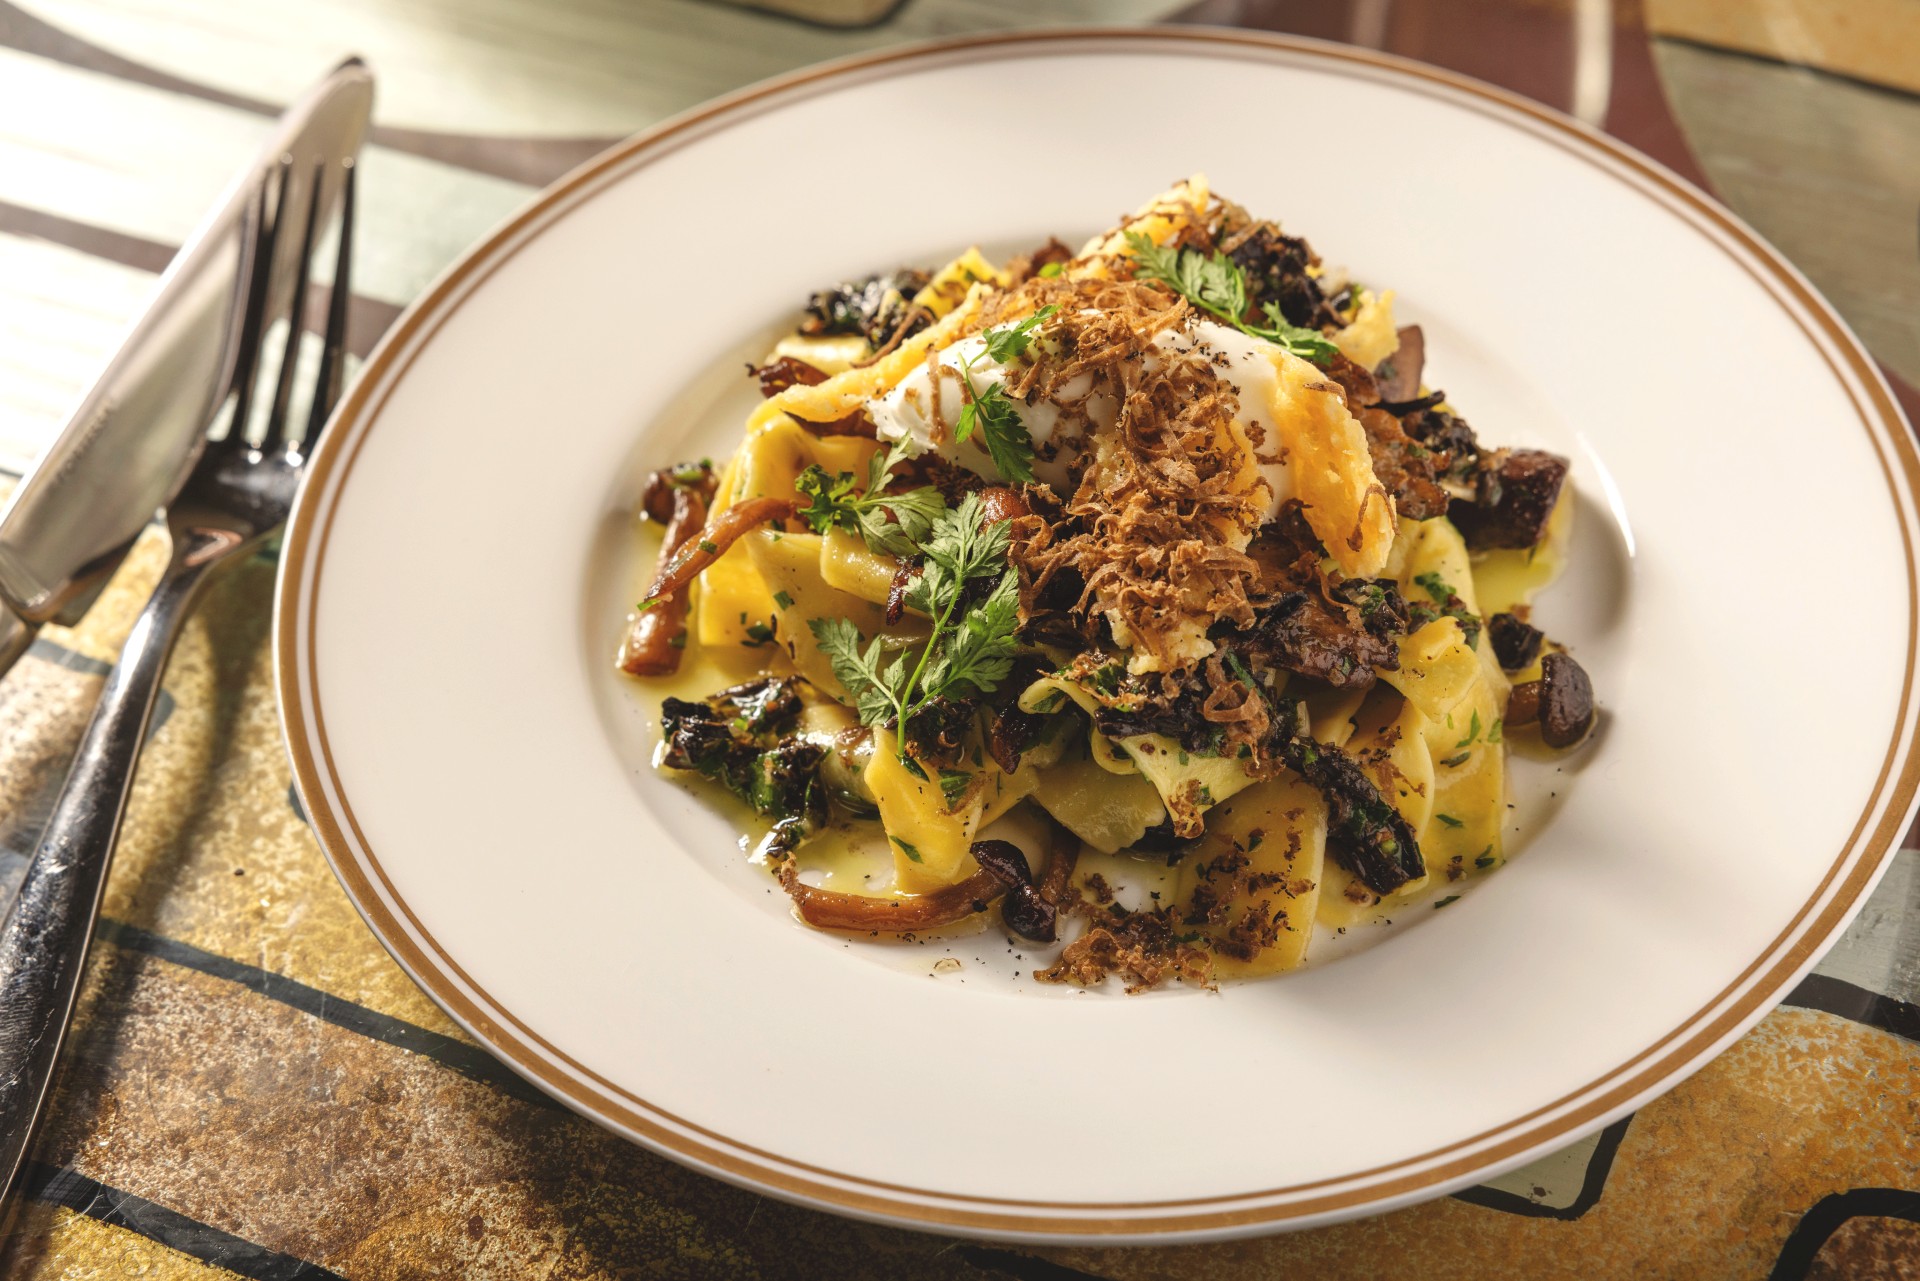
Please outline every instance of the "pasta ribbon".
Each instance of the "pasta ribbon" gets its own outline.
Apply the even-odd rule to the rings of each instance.
[[[1114,773],[1092,756],[1080,756],[1046,769],[1033,798],[1089,847],[1109,855],[1136,844],[1149,829],[1166,820],[1168,814],[1157,789],[1140,772]]]
[[[833,474],[844,470],[863,475],[877,444],[860,437],[815,437],[786,415],[777,415],[749,433],[720,478],[713,510],[716,515],[736,502],[758,497],[796,498],[795,480],[808,466],[817,464]],[[730,555],[719,558],[701,574],[693,614],[695,635],[702,645],[734,646],[751,645],[764,638],[763,628],[775,617],[774,593],[749,556]]]
[[[974,284],[960,304],[933,325],[900,344],[895,350],[868,365],[852,367],[816,385],[795,385],[762,403],[749,419],[749,430],[782,414],[810,422],[831,422],[844,418],[889,391],[933,351],[944,347],[959,337],[964,328],[978,316],[987,286]]]
[[[1130,256],[1126,238],[1129,232],[1141,233],[1158,245],[1168,244],[1191,222],[1195,213],[1205,209],[1211,197],[1210,185],[1205,173],[1196,173],[1145,203],[1128,220],[1112,231],[1091,239],[1067,267],[1068,277],[1078,279],[1108,279],[1112,273],[1107,261],[1111,257]]]
[[[1262,781],[1219,806],[1209,817],[1205,835],[1182,865],[1180,897],[1189,917],[1212,938],[1217,972],[1225,977],[1252,977],[1292,969],[1301,963],[1310,940],[1322,891],[1328,812],[1321,795],[1301,779],[1288,775]]]
[[[819,618],[849,618],[867,638],[885,633],[904,643],[925,637],[928,629],[924,620],[911,616],[889,628],[883,606],[858,599],[828,585],[820,574],[822,536],[762,529],[743,534],[739,542],[765,593],[774,636],[797,672],[834,699],[851,706],[854,701],[834,671],[807,622]],[[735,558],[730,557],[717,561],[708,573]]]
[[[1096,761],[1102,742],[1120,750],[1157,791],[1179,836],[1197,836],[1203,824],[1202,815],[1211,807],[1253,784],[1240,757],[1192,754],[1173,739],[1156,733],[1109,738],[1094,730]],[[1092,717],[1103,705],[1098,695],[1079,682],[1054,675],[1037,679],[1020,696],[1018,707],[1029,712],[1052,710],[1056,694],[1065,694]]]

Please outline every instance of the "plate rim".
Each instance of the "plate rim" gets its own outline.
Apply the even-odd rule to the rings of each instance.
[[[1452,71],[1374,50],[1286,34],[1185,25],[1180,27],[1070,27],[971,35],[909,44],[816,64],[729,93],[619,142],[543,189],[435,278],[384,334],[315,449],[287,528],[275,588],[274,665],[283,736],[308,824],[355,909],[396,962],[442,1009],[512,1070],[577,1113],[699,1172],[811,1207],[908,1228],[1040,1243],[1173,1243],[1289,1230],[1377,1213],[1458,1189],[1589,1134],[1681,1082],[1770,1011],[1856,914],[1920,805],[1920,764],[1909,735],[1920,633],[1920,578],[1916,578],[1920,451],[1874,359],[1803,274],[1715,198],[1633,148],[1546,105]],[[312,661],[312,598],[340,493],[388,395],[465,297],[527,241],[521,234],[601,179],[625,175],[772,99],[883,68],[910,75],[913,64],[1071,50],[1075,46],[1268,56],[1340,74],[1372,73],[1519,126],[1632,184],[1702,232],[1766,289],[1815,347],[1858,413],[1889,487],[1907,568],[1907,662],[1891,743],[1859,819],[1825,874],[1778,936],[1706,1005],[1664,1036],[1577,1090],[1480,1134],[1376,1168],[1279,1188],[1204,1197],[1122,1203],[993,1198],[915,1188],[833,1171],[758,1149],[657,1108],[572,1059],[487,995],[437,943],[388,880],[351,811],[327,742]]]

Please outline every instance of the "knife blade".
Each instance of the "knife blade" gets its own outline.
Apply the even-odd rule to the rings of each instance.
[[[319,214],[322,226],[339,201],[346,163],[356,157],[369,129],[374,77],[355,57],[344,62],[284,113],[258,155],[245,166],[163,273],[150,304],[62,429],[0,510],[0,676],[24,652],[41,623],[77,623],[142,530],[173,497],[197,458],[215,415],[231,394],[254,237],[250,213],[267,172],[293,157],[285,200],[306,202],[317,174],[324,183]],[[299,265],[297,244],[281,248],[266,277],[266,317],[278,316],[288,307]]]

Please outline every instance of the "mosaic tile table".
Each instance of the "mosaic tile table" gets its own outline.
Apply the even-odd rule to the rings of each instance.
[[[174,661],[113,878],[65,1070],[35,1155],[31,1197],[0,1252],[4,1278],[846,1277],[1025,1278],[1920,1277],[1920,852],[1901,852],[1857,924],[1781,1009],[1693,1080],[1597,1136],[1491,1184],[1389,1216],[1232,1246],[1028,1251],[853,1224],[711,1182],[629,1146],[553,1105],[481,1052],[400,973],[354,915],[303,825],[280,746],[267,640],[273,564],[262,558],[219,587]],[[1020,4],[1003,0],[765,0],[815,20],[673,0],[473,0],[454,6],[419,0],[0,0],[0,468],[22,466],[49,436],[202,206],[296,88],[345,51],[366,53],[382,75],[381,126],[367,157],[355,349],[362,353],[432,274],[535,189],[612,139],[737,84],[824,57],[928,35],[1043,22],[1189,19],[1304,32],[1410,52],[1574,109],[1718,188],[1826,288],[1891,370],[1920,379],[1920,269],[1913,238],[1920,166],[1920,0],[1741,4],[1680,0],[1638,9],[1549,0],[1310,3],[1305,0]],[[50,630],[0,690],[0,897],[11,890],[107,667],[163,557],[153,533],[79,630]]]

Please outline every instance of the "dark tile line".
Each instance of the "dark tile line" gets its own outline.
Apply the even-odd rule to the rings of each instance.
[[[977,1245],[959,1245],[953,1252],[969,1265],[989,1273],[1012,1277],[1017,1281],[1107,1281],[1103,1277],[1011,1250]]]
[[[172,260],[177,247],[153,240],[87,224],[10,202],[0,201],[0,231],[45,240],[97,257],[154,274],[162,272]],[[4,1],[0,0],[0,21],[4,21]]]
[[[91,657],[42,637],[35,637],[27,652],[29,656],[57,667],[80,674],[104,677],[112,671],[112,664]]]
[[[0,232],[36,238],[96,257],[147,272],[159,273],[171,262],[177,247],[117,232],[43,211],[0,201]],[[350,297],[348,325],[348,349],[364,359],[399,315],[402,308],[382,300],[356,294]],[[316,282],[309,288],[306,329],[317,334],[323,332],[332,289],[326,283]],[[0,0],[0,18],[4,18],[5,0]]]
[[[1788,1006],[1818,1010],[1874,1027],[1920,1044],[1920,1005],[1884,995],[1831,976],[1814,973],[1805,977],[1781,1003]]]
[[[1883,1188],[1858,1188],[1822,1198],[1810,1208],[1790,1234],[1767,1281],[1801,1281],[1811,1275],[1813,1265],[1825,1244],[1844,1223],[1855,1218],[1892,1218],[1920,1224],[1920,1192]],[[1834,1275],[1823,1269],[1822,1276]]]
[[[1563,1207],[1545,1205],[1506,1190],[1485,1186],[1471,1187],[1452,1194],[1454,1199],[1486,1208],[1527,1217],[1552,1218],[1567,1221],[1578,1219],[1594,1207],[1600,1199],[1612,1165],[1633,1117],[1629,1115],[1601,1130],[1597,1145],[1590,1155],[1580,1191],[1570,1205]]]
[[[42,637],[36,637],[26,651],[29,656],[63,669],[81,674],[104,677],[112,671],[113,665],[91,657]],[[148,724],[147,739],[151,739],[169,719],[176,707],[176,699],[163,687],[157,696],[153,713]]]
[[[479,1047],[378,1012],[285,977],[116,920],[102,918],[97,935],[116,946],[239,985],[256,994],[356,1034],[429,1059],[460,1074],[523,1101],[545,1107],[560,1106]]]
[[[615,142],[616,138],[560,139],[493,137],[374,125],[371,137],[379,145],[458,167],[537,186],[546,185]],[[258,115],[277,117],[284,107],[171,75],[101,48],[24,11],[8,0],[0,0],[0,44],[71,66]]]
[[[56,1168],[32,1161],[25,1171],[24,1193],[34,1200],[63,1207],[103,1223],[122,1228],[178,1252],[256,1281],[344,1281],[337,1272],[264,1247],[193,1219],[141,1197],[98,1182],[69,1168]]]

